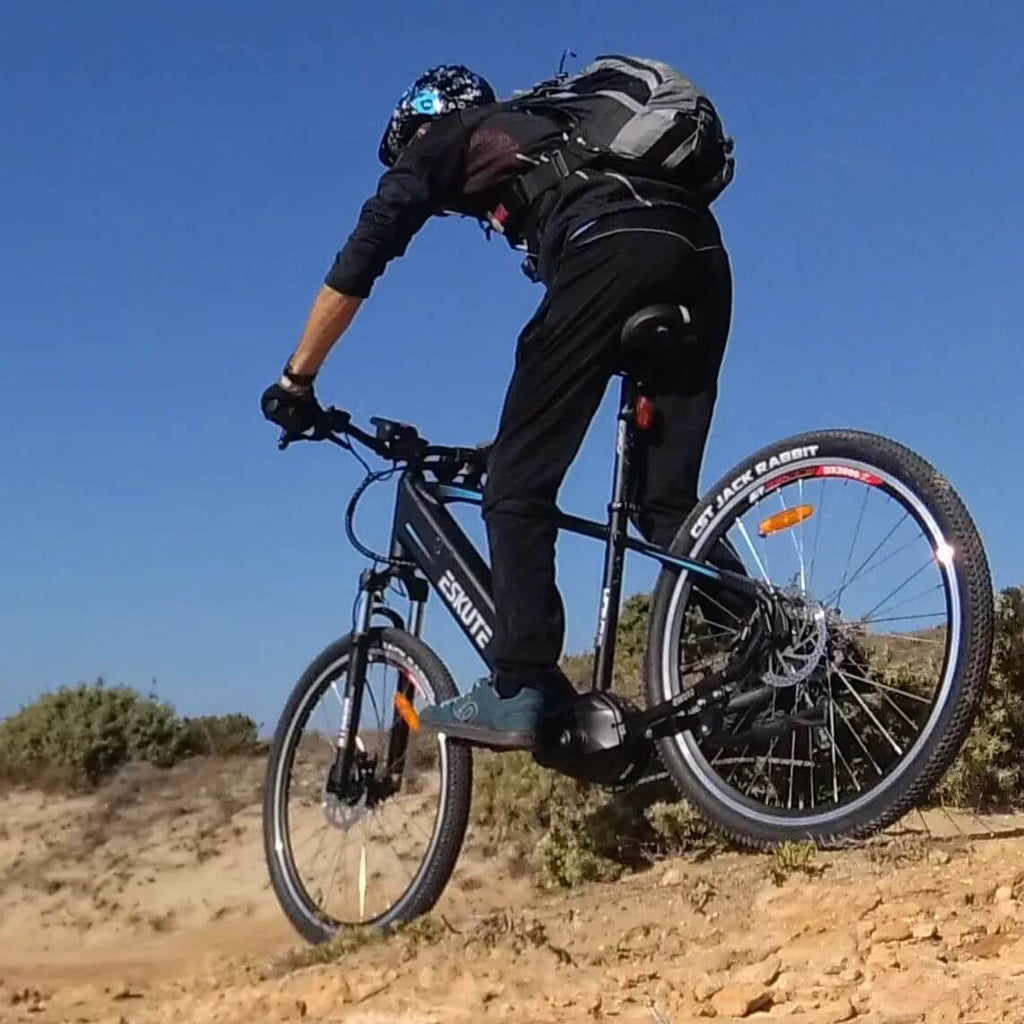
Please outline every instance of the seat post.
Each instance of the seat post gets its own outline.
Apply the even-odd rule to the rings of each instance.
[[[634,419],[638,387],[636,381],[625,373],[622,383],[617,426],[613,476],[612,498],[608,508],[608,536],[606,547],[601,598],[595,647],[593,690],[608,690],[611,686],[621,595],[622,575],[629,510],[628,495],[633,447]]]

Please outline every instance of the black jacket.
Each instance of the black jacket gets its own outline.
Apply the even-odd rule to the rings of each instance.
[[[395,165],[381,177],[376,194],[363,205],[359,221],[326,277],[326,285],[346,295],[365,298],[391,259],[403,255],[411,239],[431,215],[450,211],[486,220],[512,181],[533,165],[538,155],[557,148],[563,142],[560,126],[543,115],[509,111],[499,104],[450,114],[435,121],[407,147]],[[676,205],[708,212],[706,206],[684,189],[662,182],[590,168],[576,173],[538,199],[509,237],[510,244],[527,250],[536,258],[538,279],[549,282],[567,234],[578,225],[610,213],[631,209]]]

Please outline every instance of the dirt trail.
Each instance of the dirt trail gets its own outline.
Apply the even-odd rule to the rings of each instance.
[[[702,861],[675,860],[612,884],[543,896],[483,857],[476,838],[442,902],[434,931],[369,944],[334,964],[292,969],[288,953],[300,947],[266,885],[259,838],[259,765],[243,762],[129,776],[98,796],[73,800],[18,793],[0,798],[0,1022],[132,1024],[279,1021],[423,1024],[428,1021],[653,1022],[792,1020],[796,1024],[1024,1021],[1024,817],[915,816],[880,844],[814,859],[815,872],[773,881],[770,857],[729,854]]]

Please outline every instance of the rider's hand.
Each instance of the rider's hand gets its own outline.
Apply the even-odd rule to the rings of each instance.
[[[317,401],[312,385],[300,387],[281,379],[266,389],[261,398],[261,409],[266,419],[280,426],[290,434],[301,434],[318,423],[324,414]]]

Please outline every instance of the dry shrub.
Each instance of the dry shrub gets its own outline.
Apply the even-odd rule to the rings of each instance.
[[[990,679],[984,693],[978,718],[958,758],[937,787],[936,796],[946,804],[982,808],[1019,805],[1024,788],[1024,587],[1003,590],[996,603],[995,642]]]

